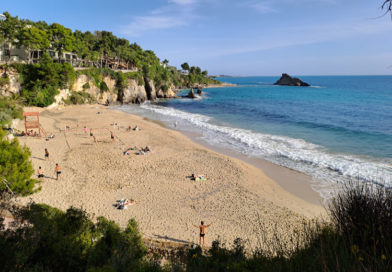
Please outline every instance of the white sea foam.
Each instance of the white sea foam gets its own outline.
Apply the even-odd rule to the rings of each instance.
[[[378,161],[374,159],[345,154],[330,153],[324,147],[307,142],[301,139],[297,139],[281,136],[260,133],[249,130],[225,126],[214,125],[211,118],[207,116],[198,114],[193,114],[167,107],[146,103],[137,108],[132,106],[122,107],[122,110],[140,114],[146,114],[164,121],[172,122],[177,121],[181,126],[195,129],[203,135],[204,140],[211,144],[216,144],[239,151],[249,156],[259,157],[284,166],[309,174],[317,180],[324,181],[313,185],[314,187],[324,198],[332,197],[329,184],[343,182],[350,179],[356,179],[384,184],[386,186],[392,186],[392,166],[391,162],[383,161]]]

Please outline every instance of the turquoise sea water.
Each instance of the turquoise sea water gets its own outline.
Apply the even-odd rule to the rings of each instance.
[[[326,184],[343,182],[352,179],[381,183],[392,187],[392,76],[302,76],[303,80],[310,83],[313,87],[298,87],[272,86],[279,77],[253,77],[219,78],[222,82],[236,83],[237,87],[205,89],[202,99],[193,100],[185,99],[160,101],[154,104],[149,103],[138,106],[125,106],[119,107],[123,110],[166,122],[170,127],[176,122],[179,129],[199,132],[206,142],[239,151],[249,156],[262,158],[287,167],[309,174],[316,180],[322,181]],[[319,193],[328,195],[327,191]]]

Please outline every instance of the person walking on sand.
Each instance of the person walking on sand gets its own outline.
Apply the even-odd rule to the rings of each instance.
[[[39,177],[40,179],[44,177],[43,171],[40,165],[39,168],[37,172],[38,179]]]
[[[93,135],[92,128],[90,128],[90,135],[92,138]]]
[[[87,134],[87,126],[84,126],[84,133]]]
[[[45,149],[45,160],[49,160],[49,153],[46,147]]]
[[[110,132],[111,134],[111,140],[114,141],[115,139],[114,133],[112,131]]]
[[[205,234],[206,228],[210,226],[212,223],[208,225],[204,225],[204,223],[205,222],[201,221],[201,225],[194,225],[197,229],[198,227],[200,231],[199,238],[199,242],[200,246],[202,243],[202,239],[203,241],[203,246],[205,243]]]
[[[61,168],[58,164],[57,162],[56,165],[55,170],[56,176],[56,180],[58,180],[61,174]]]

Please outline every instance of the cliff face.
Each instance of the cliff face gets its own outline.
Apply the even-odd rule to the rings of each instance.
[[[79,75],[71,87],[71,91],[81,92],[85,92],[91,95],[91,97],[99,103],[104,104],[108,102],[110,103],[114,103],[118,100],[118,96],[116,90],[116,81],[109,77],[104,77],[103,80],[106,84],[109,90],[103,92],[96,86],[94,80],[90,79],[85,75]]]
[[[121,90],[119,92],[118,98],[119,102],[126,104],[133,103],[139,104],[142,103],[147,100],[147,94],[145,86],[140,86],[136,81],[136,80],[129,79],[128,82],[128,87]]]
[[[15,70],[11,68],[0,68],[0,76],[1,80],[0,89],[0,95],[2,96],[6,96],[10,97],[14,95],[15,94],[19,94],[21,89],[19,75],[16,70]]]
[[[107,89],[103,91],[95,84],[94,80],[83,74],[77,77],[72,85],[67,89],[58,90],[60,93],[55,98],[55,103],[52,107],[62,104],[72,95],[72,92],[84,92],[89,94],[94,101],[101,104],[109,104],[122,103],[126,104],[131,103],[139,104],[144,102],[147,100],[154,100],[157,98],[172,98],[176,97],[175,86],[172,84],[164,90],[163,87],[156,88],[153,81],[147,78],[144,79],[145,85],[139,85],[136,79],[128,79],[126,88],[120,89],[116,86],[116,80],[108,76],[101,79],[106,83]],[[12,96],[21,92],[21,87],[18,73],[12,69],[0,69],[0,77],[4,77],[4,81],[0,81],[0,96]]]

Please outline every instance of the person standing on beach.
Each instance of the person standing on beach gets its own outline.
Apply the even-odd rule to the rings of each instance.
[[[40,178],[40,179],[44,177],[43,171],[40,165],[37,173],[38,178]]]
[[[84,133],[87,134],[87,126],[84,126]]]
[[[205,243],[205,234],[206,228],[210,226],[212,223],[208,225],[204,225],[204,223],[205,222],[201,221],[201,225],[194,225],[197,229],[198,227],[200,231],[199,238],[199,242],[200,246],[202,243],[202,239],[203,241],[203,246]]]
[[[111,131],[110,130],[111,136],[111,140],[114,141],[115,139],[114,133]]]
[[[57,162],[56,165],[55,170],[56,176],[56,180],[58,180],[61,174],[61,168],[58,164]]]
[[[46,147],[45,149],[45,160],[49,160],[49,153]]]
[[[92,128],[90,128],[90,135],[92,138],[93,135]]]

